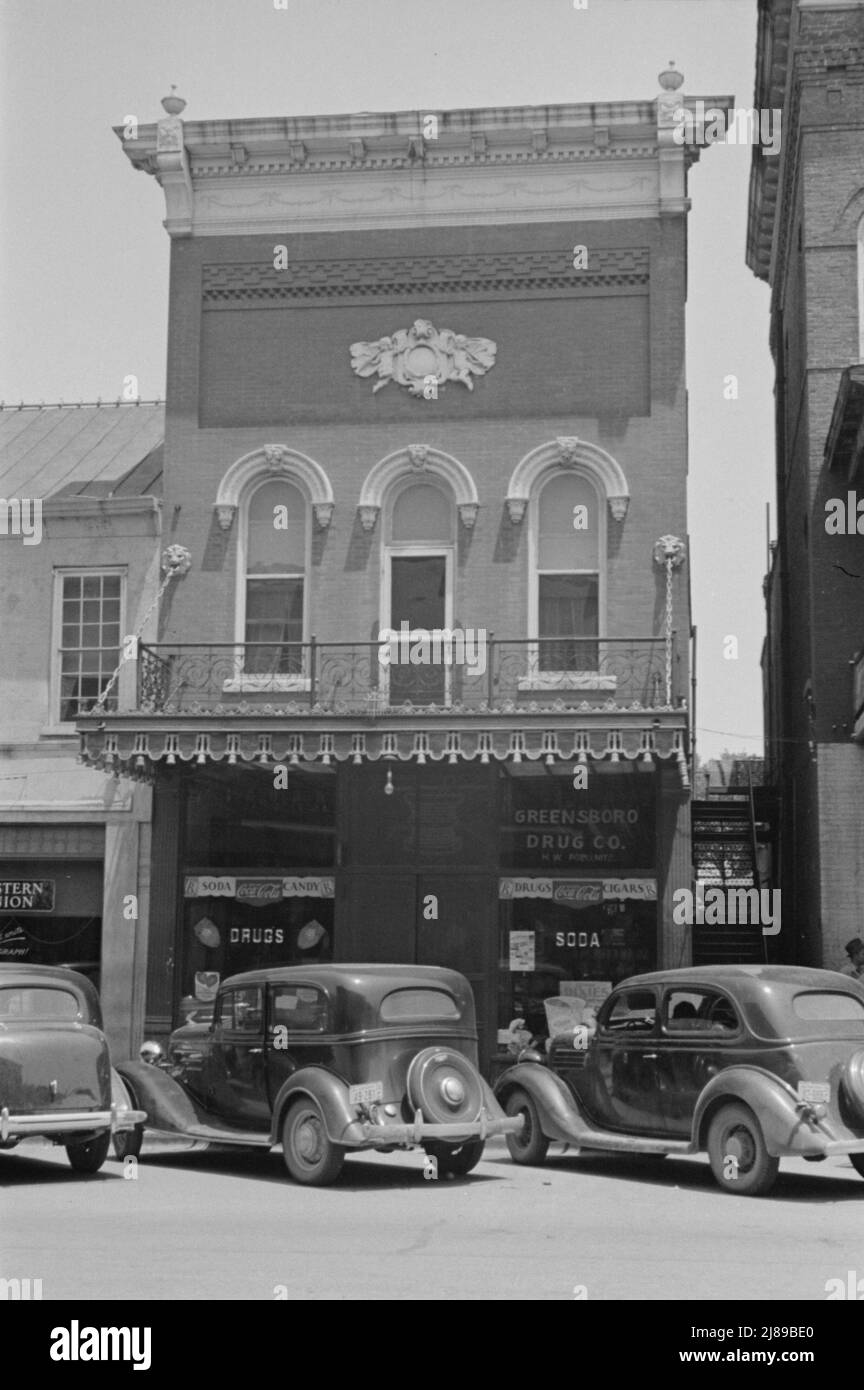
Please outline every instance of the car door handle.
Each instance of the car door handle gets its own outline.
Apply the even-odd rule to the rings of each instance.
[[[643,1060],[657,1060],[658,1054],[654,1052],[649,1053],[643,1053],[642,1056]]]
[[[263,1052],[263,1047],[251,1047],[247,1050],[249,1055],[261,1055]]]

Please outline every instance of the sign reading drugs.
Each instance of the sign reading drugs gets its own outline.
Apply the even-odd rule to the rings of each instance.
[[[0,883],[0,912],[48,913],[54,911],[55,891],[55,879],[24,880],[2,879]]]

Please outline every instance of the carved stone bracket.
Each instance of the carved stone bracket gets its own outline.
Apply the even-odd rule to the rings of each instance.
[[[334,507],[334,503],[314,503],[313,508],[316,521],[320,529],[327,529],[331,523]]]
[[[629,496],[610,496],[608,499],[608,504],[611,515],[616,522],[620,522],[624,520],[627,514],[629,503]]]
[[[220,528],[224,531],[230,530],[237,509],[236,506],[229,504],[224,504],[215,506],[218,521]]]
[[[477,504],[469,503],[459,505],[458,510],[463,525],[469,530],[474,528],[479,508]]]
[[[380,509],[377,505],[360,505],[357,509],[363,531],[370,532],[374,529]]]
[[[507,497],[506,504],[511,523],[516,524],[521,523],[524,517],[527,506],[527,498],[523,498]]]

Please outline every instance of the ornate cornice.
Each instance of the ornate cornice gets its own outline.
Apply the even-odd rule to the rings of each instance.
[[[134,140],[115,128],[134,167],[170,181],[171,197],[183,194],[184,206],[169,211],[168,230],[173,235],[275,234],[302,231],[443,225],[477,225],[626,218],[684,211],[683,173],[699,152],[691,148],[663,148],[656,100],[630,102],[425,112],[421,111],[229,121],[178,121],[158,139],[156,125],[138,126]],[[700,99],[688,97],[675,104],[689,106]],[[425,128],[434,116],[435,139]],[[728,99],[700,98],[711,105]],[[177,125],[182,128],[182,143],[177,146]],[[168,133],[176,148],[164,148]]]
[[[519,293],[536,295],[586,294],[616,288],[645,288],[649,282],[650,253],[647,247],[591,249],[588,268],[574,273],[570,247],[555,251],[465,254],[293,261],[285,271],[274,270],[272,261],[206,264],[202,268],[202,291],[205,308],[267,306],[297,300],[355,300],[359,302],[386,296],[425,296],[507,298]]]

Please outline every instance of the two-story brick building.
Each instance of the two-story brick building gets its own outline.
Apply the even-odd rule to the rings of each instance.
[[[184,122],[179,98],[165,99],[166,117],[123,142],[126,156],[164,188],[171,253],[163,540],[187,547],[192,563],[163,604],[158,642],[141,647],[134,704],[79,723],[88,759],[154,781],[153,879],[148,976],[148,1027],[162,1034],[225,974],[257,964],[310,958],[423,961],[460,968],[476,988],[486,1062],[495,1057],[497,1032],[544,995],[687,959],[688,929],[671,925],[671,893],[690,882],[688,807],[689,584],[686,557],[687,422],[684,371],[687,169],[699,150],[674,138],[679,74],[664,74],[657,100],[571,106]]]
[[[151,640],[156,636],[155,602],[160,583],[161,473],[164,406],[156,401],[130,404],[20,406],[0,408],[0,486],[4,523],[0,544],[3,661],[0,670],[0,962],[70,965],[88,974],[100,987],[106,1029],[115,1055],[126,1056],[139,1042],[144,1023],[144,983],[149,905],[151,787],[118,774],[80,765],[77,715],[102,703],[106,711],[135,704],[134,667],[122,661],[125,635],[138,631]]]

